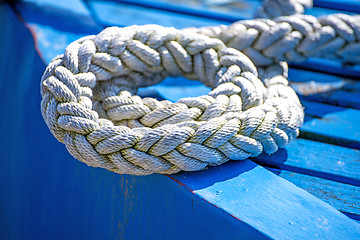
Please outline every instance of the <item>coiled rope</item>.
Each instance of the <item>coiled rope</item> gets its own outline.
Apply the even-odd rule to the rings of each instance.
[[[103,168],[122,174],[145,175],[153,173],[171,174],[181,171],[195,171],[207,167],[221,164],[229,160],[240,160],[259,155],[263,152],[272,153],[287,144],[298,135],[298,128],[302,124],[304,115],[300,102],[285,77],[284,65],[270,65],[264,71],[274,68],[276,73],[283,71],[282,75],[274,75],[259,80],[254,64],[241,52],[226,45],[214,36],[214,28],[206,29],[208,37],[193,30],[180,30],[153,25],[122,27],[109,27],[96,36],[88,36],[71,43],[66,49],[64,54],[54,58],[47,68],[42,78],[41,91],[42,97],[41,108],[43,117],[52,134],[60,141],[64,143],[72,156],[90,166]],[[166,100],[160,101],[153,98],[141,98],[135,94],[138,88],[153,85],[170,76],[180,76],[199,81],[213,89],[207,96],[180,99],[176,104]],[[267,47],[276,44],[284,35],[279,33],[265,43],[262,36],[267,34],[262,32],[252,44],[242,49],[256,48],[262,40]],[[264,31],[259,26],[269,26],[267,20],[254,20],[241,25],[257,31]],[[224,40],[226,28],[220,26],[221,31],[216,36]],[[276,61],[278,56],[265,57]],[[260,66],[268,66],[260,61]]]
[[[226,47],[222,41],[198,34],[160,26],[149,25],[121,28],[114,27],[105,29],[99,35],[83,38],[69,45],[64,54],[54,59],[47,68],[43,76],[42,85],[42,110],[43,116],[50,130],[59,141],[64,142],[69,152],[76,158],[94,167],[102,167],[118,173],[138,174],[163,173],[174,173],[181,170],[192,171],[202,169],[209,165],[218,165],[230,159],[239,160],[258,155],[263,151],[271,153],[282,147],[295,137],[302,122],[303,114],[298,98],[292,89],[287,85],[287,81],[270,83],[265,87],[257,77],[256,68],[247,57],[237,50]],[[138,87],[149,86],[162,80],[169,75],[182,75],[190,79],[197,79],[214,90],[206,96],[181,99],[175,103],[148,98],[142,99],[134,94]]]

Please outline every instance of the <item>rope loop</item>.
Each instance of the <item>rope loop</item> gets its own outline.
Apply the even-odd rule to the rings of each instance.
[[[227,47],[221,40],[186,30],[181,30],[153,25],[123,27],[110,27],[95,36],[88,36],[71,43],[63,54],[53,59],[43,74],[41,88],[42,99],[41,108],[43,117],[52,134],[65,145],[72,156],[90,166],[104,168],[120,174],[146,175],[153,173],[171,174],[181,171],[194,171],[221,164],[229,160],[240,160],[266,152],[271,153],[284,146],[297,136],[299,127],[303,121],[303,110],[295,93],[288,85],[286,78],[275,81],[262,82],[258,77],[256,68],[247,56],[235,49]],[[213,90],[208,95],[184,98],[174,103],[166,100],[160,101],[153,98],[142,98],[136,95],[137,88],[154,85],[169,76],[180,76],[194,80],[198,80]]]

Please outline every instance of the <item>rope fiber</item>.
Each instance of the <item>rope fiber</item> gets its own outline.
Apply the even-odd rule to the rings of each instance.
[[[359,43],[359,24],[354,19],[340,15],[332,15],[346,23],[336,29],[332,16],[327,21],[306,16],[281,17],[273,21],[262,19],[242,21],[228,27],[224,26],[181,30],[154,25],[107,28],[98,34],[82,38],[68,45],[64,54],[55,57],[47,67],[41,79],[41,109],[44,120],[54,136],[63,143],[72,156],[90,166],[104,168],[120,174],[145,175],[154,173],[171,174],[181,171],[194,171],[221,164],[229,160],[241,160],[263,153],[273,153],[286,145],[297,136],[304,117],[303,109],[296,94],[288,84],[286,63],[281,60],[293,60],[299,55],[304,59],[315,49],[327,56],[331,55],[348,62],[355,59],[344,53]],[[198,80],[213,90],[208,95],[184,98],[174,103],[166,100],[160,101],[153,98],[142,98],[136,95],[137,89],[158,83],[169,76],[183,76],[189,79]],[[316,33],[325,31],[324,21],[335,30],[337,39],[346,39],[346,46],[331,52],[318,50],[318,48],[330,49],[324,43],[332,40],[325,40]],[[259,67],[260,79],[255,65]],[[287,40],[292,47],[286,45]]]

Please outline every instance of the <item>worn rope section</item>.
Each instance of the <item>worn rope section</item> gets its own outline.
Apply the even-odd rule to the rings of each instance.
[[[162,173],[171,174],[180,171],[195,171],[207,167],[221,164],[229,160],[241,160],[264,152],[273,153],[298,135],[298,127],[303,123],[303,111],[295,92],[289,87],[286,78],[273,79],[264,83],[258,78],[256,69],[252,62],[242,53],[225,45],[222,41],[195,33],[153,25],[107,28],[97,35],[83,38],[70,44],[66,49],[64,54],[54,58],[47,68],[42,78],[41,91],[42,96],[41,109],[44,120],[52,133],[59,141],[64,143],[73,157],[91,166],[104,168],[122,174],[145,175],[153,173]],[[152,85],[161,81],[168,76],[181,75],[187,78],[200,80],[204,84],[213,89],[208,95],[181,99],[176,104],[166,100],[160,101],[153,98],[141,98],[135,94],[138,88]]]

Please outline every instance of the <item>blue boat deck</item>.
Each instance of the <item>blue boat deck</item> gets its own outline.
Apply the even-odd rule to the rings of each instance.
[[[30,0],[13,5],[0,4],[0,42],[3,47],[0,57],[0,94],[3,100],[1,125],[0,200],[0,239],[204,239],[294,239],[305,238],[328,239],[360,239],[360,66],[344,66],[340,63],[321,59],[311,59],[303,63],[290,63],[289,78],[293,87],[299,95],[306,114],[299,138],[270,156],[266,154],[244,161],[234,161],[198,172],[189,172],[172,175],[153,175],[144,177],[120,175],[101,169],[91,168],[73,159],[62,145],[51,135],[41,117],[39,87],[40,79],[46,65],[55,56],[62,53],[69,43],[85,35],[95,34],[108,25],[125,26],[135,24],[157,24],[179,28],[226,24],[242,19],[250,19],[259,2],[254,0],[230,1],[225,0],[207,1],[197,5],[194,1],[157,1],[145,0],[131,1],[125,0],[99,1],[91,0],[54,2],[50,0]],[[159,85],[140,90],[139,95],[150,95],[175,101],[184,96],[197,96],[208,93],[209,89],[199,83],[181,78],[169,78]],[[314,7],[305,13],[317,16],[337,12],[357,15],[360,11],[360,1],[314,0]]]

